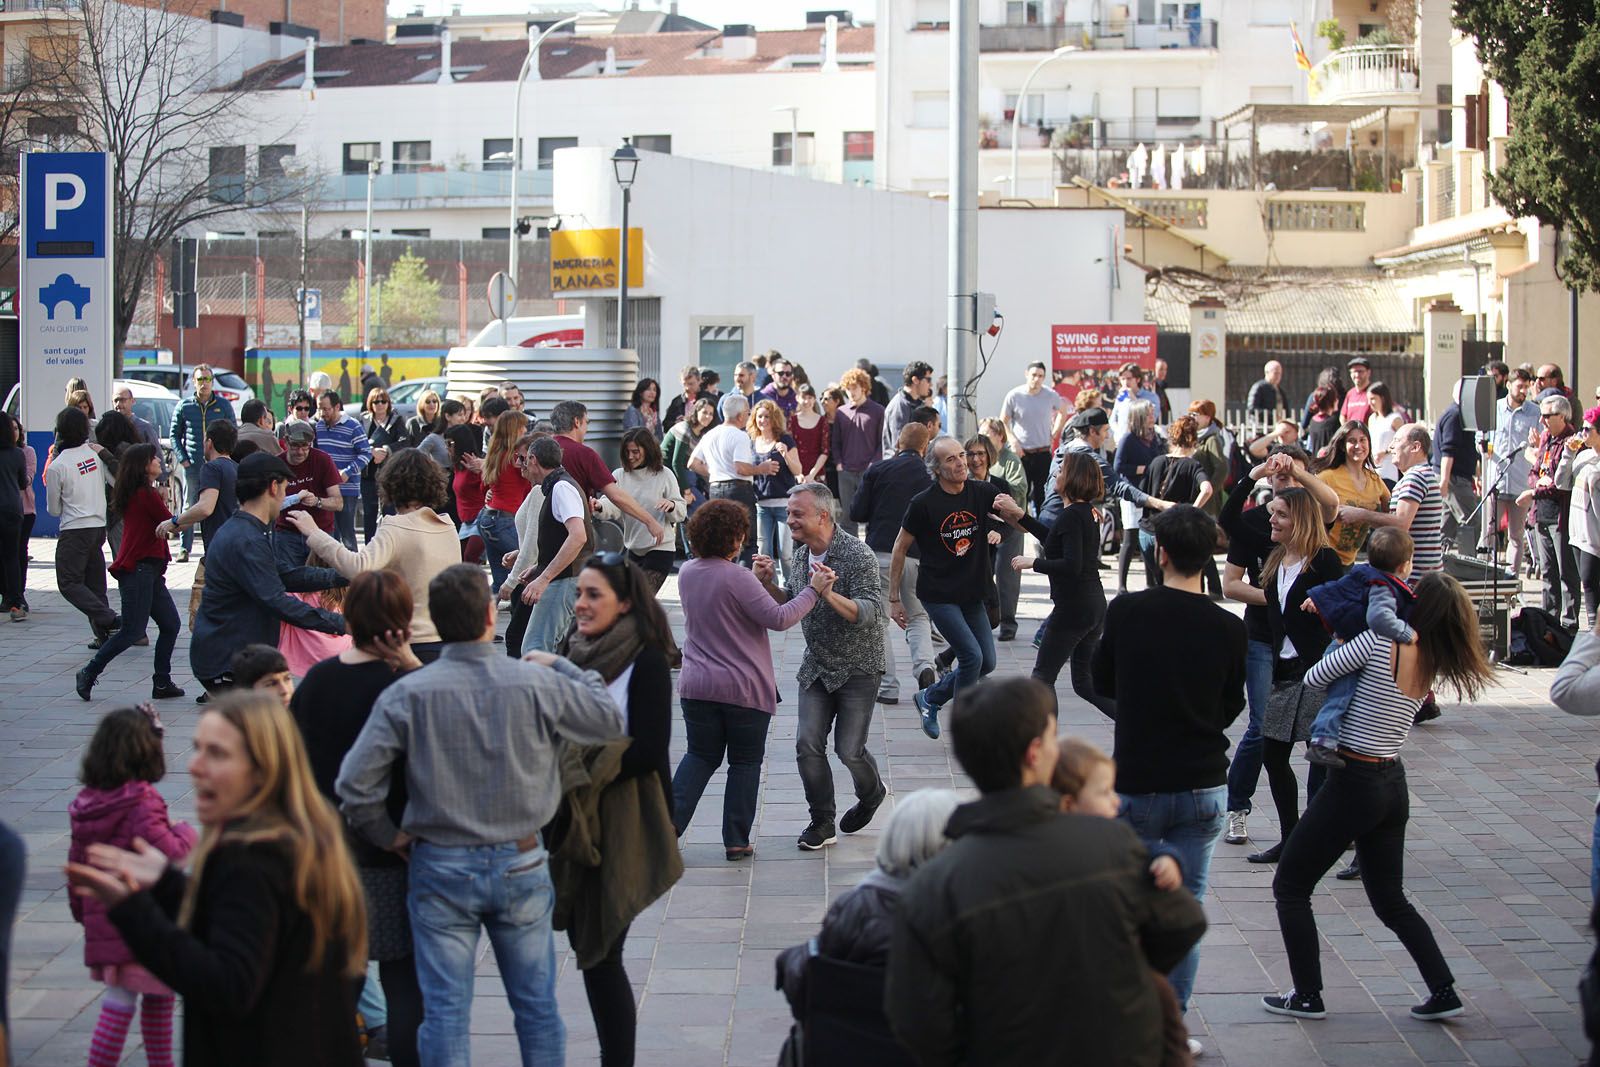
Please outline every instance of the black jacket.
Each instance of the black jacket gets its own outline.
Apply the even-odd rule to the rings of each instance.
[[[851,504],[850,519],[854,522],[866,524],[865,542],[876,552],[892,552],[908,506],[913,498],[931,486],[933,481],[923,457],[914,451],[902,451],[889,458],[872,463],[865,472]],[[906,553],[912,558],[918,558],[918,552],[914,544]]]
[[[900,895],[889,962],[886,1008],[895,1036],[924,1065],[1030,1065],[1071,1062],[1078,1067],[1153,1067],[1163,1059],[1161,1012],[1153,975],[1171,969],[1202,936],[1207,924],[1199,903],[1185,890],[1156,890],[1148,872],[1151,857],[1125,822],[1058,812],[1058,796],[1044,786],[991,793],[957,809],[945,830],[954,842],[917,872]]]
[[[273,843],[218,845],[206,862],[192,923],[184,930],[175,921],[188,879],[171,866],[152,890],[131,895],[107,913],[140,963],[184,998],[183,1063],[189,1067],[363,1067],[356,1025],[356,1004],[362,981],[342,974],[345,952],[332,945],[315,972],[307,969],[312,939],[311,921],[294,901],[292,864],[285,850]]]
[[[1303,611],[1301,607],[1311,588],[1339,579],[1343,573],[1342,563],[1333,548],[1323,548],[1301,569],[1289,591],[1286,608],[1280,607],[1276,575],[1265,584],[1266,618],[1275,660],[1281,651],[1286,637],[1294,644],[1300,674],[1321,658],[1331,640],[1331,636],[1318,615]]]

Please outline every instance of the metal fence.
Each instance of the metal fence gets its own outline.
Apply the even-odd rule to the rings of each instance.
[[[1284,377],[1278,389],[1294,407],[1288,415],[1298,420],[1323,368],[1335,367],[1345,388],[1351,385],[1345,364],[1357,355],[1367,358],[1372,366],[1373,380],[1386,383],[1398,405],[1417,417],[1429,417],[1423,373],[1423,337],[1419,334],[1334,334],[1266,335],[1230,334],[1227,340],[1227,393],[1224,408],[1243,411],[1251,385],[1261,378],[1264,364],[1273,359],[1284,365]]]

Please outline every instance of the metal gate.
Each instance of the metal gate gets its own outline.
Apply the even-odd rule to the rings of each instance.
[[[1387,384],[1397,404],[1419,418],[1426,414],[1422,334],[1342,334],[1268,335],[1228,334],[1227,341],[1227,409],[1243,408],[1251,385],[1262,377],[1262,367],[1271,359],[1283,364],[1284,374],[1280,388],[1297,419],[1323,368],[1335,367],[1345,388],[1351,384],[1345,364],[1359,354],[1370,361],[1374,381]]]
[[[660,383],[661,343],[660,298],[630,298],[630,345],[638,355],[638,379],[651,378]],[[604,300],[605,318],[603,347],[615,347],[618,339],[617,318],[618,302],[615,298]]]

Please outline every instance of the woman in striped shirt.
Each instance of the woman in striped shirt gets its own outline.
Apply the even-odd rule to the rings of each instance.
[[[1286,994],[1263,997],[1268,1012],[1310,1019],[1324,1019],[1319,941],[1309,895],[1353,840],[1368,897],[1378,918],[1396,934],[1420,969],[1430,991],[1427,1000],[1410,1011],[1416,1019],[1437,1020],[1462,1014],[1462,1005],[1453,988],[1453,976],[1429,927],[1403,893],[1405,830],[1409,814],[1406,775],[1398,756],[1421,702],[1437,680],[1451,683],[1465,700],[1475,699],[1491,678],[1491,668],[1484,655],[1472,603],[1459,581],[1439,572],[1421,579],[1410,621],[1418,636],[1416,644],[1398,645],[1368,630],[1329,654],[1306,673],[1306,684],[1320,687],[1345,674],[1359,675],[1339,751],[1347,766],[1331,771],[1287,841],[1272,888],[1295,987]]]

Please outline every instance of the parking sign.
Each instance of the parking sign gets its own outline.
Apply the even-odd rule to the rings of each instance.
[[[19,285],[15,300],[19,322],[19,355],[22,389],[22,414],[30,442],[42,457],[51,443],[54,422],[61,405],[64,385],[72,377],[84,378],[94,401],[103,408],[109,407],[113,366],[113,313],[115,301],[112,236],[111,161],[106,153],[23,153]],[[35,530],[43,534],[55,533],[55,520],[41,509]],[[42,469],[35,489],[42,495]]]
[[[302,303],[306,340],[316,341],[322,339],[322,294],[320,289],[310,288],[296,291]]]

